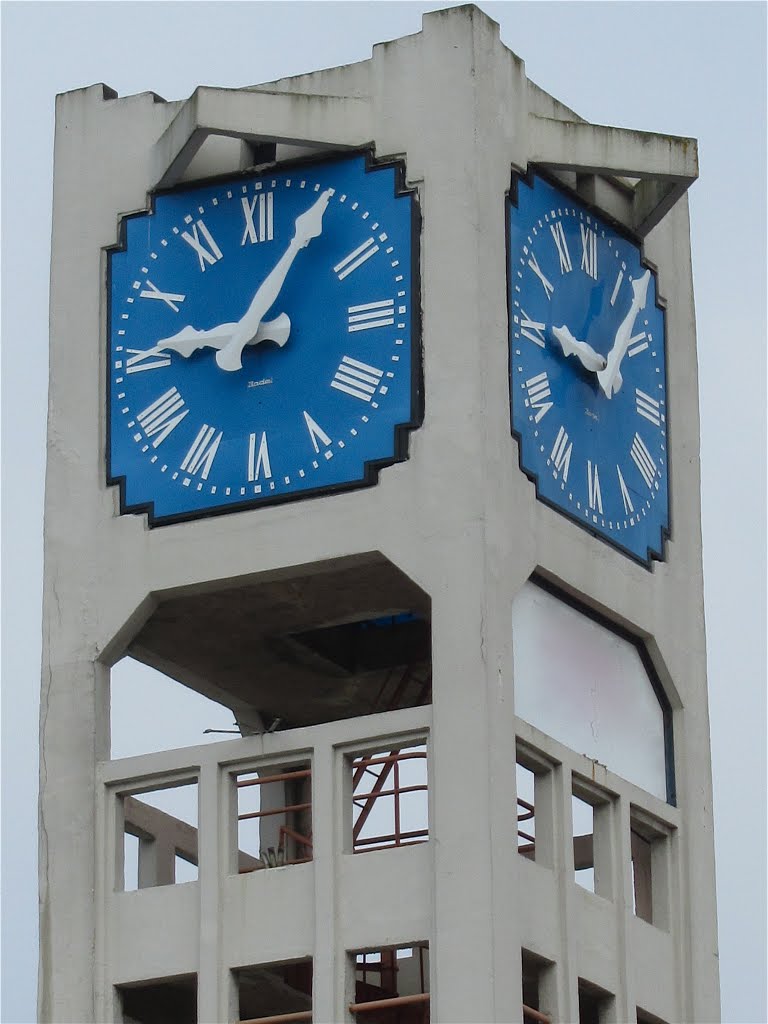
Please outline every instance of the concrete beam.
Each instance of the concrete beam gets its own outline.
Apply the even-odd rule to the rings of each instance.
[[[294,144],[325,149],[346,149],[359,147],[372,141],[373,135],[370,118],[370,105],[366,99],[199,87],[185,103],[155,145],[153,157],[155,186],[162,189],[176,184],[207,136],[218,135],[237,138],[253,143],[273,143]]]
[[[633,227],[642,238],[656,226],[686,192],[691,182],[687,181],[668,181],[647,178],[638,182],[635,188],[633,200]]]
[[[547,168],[572,171],[582,175],[605,175],[638,180],[633,189],[631,226],[641,236],[646,235],[678,201],[698,176],[698,153],[696,139],[684,138],[529,115],[529,162]],[[632,182],[624,182],[630,189]]]
[[[661,178],[691,182],[698,177],[697,140],[570,121],[529,115],[530,161],[579,173],[606,173],[633,178]]]

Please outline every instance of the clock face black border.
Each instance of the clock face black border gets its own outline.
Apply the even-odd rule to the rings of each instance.
[[[667,524],[660,527],[660,545],[650,548],[645,559],[588,523],[567,508],[540,493],[539,473],[526,467],[523,449],[524,435],[514,427],[512,383],[513,357],[511,339],[512,312],[509,276],[513,254],[511,250],[511,225],[512,209],[518,207],[518,191],[520,181],[531,188],[537,176],[604,223],[618,236],[637,249],[642,267],[650,271],[655,281],[655,306],[665,314],[668,301],[658,293],[658,272],[655,264],[646,258],[642,239],[614,217],[583,197],[575,190],[545,168],[532,162],[524,173],[512,169],[509,188],[505,196],[505,236],[508,367],[510,432],[517,444],[519,469],[534,485],[537,500],[619,553],[652,573],[655,561],[666,562],[667,542],[673,537],[673,494],[670,443],[666,448]],[[665,320],[663,364],[666,382],[669,382],[668,347],[669,339]],[[672,418],[667,405],[666,414],[667,427],[666,434],[668,443],[671,435]]]
[[[408,312],[411,346],[410,399],[411,417],[394,425],[394,451],[392,456],[365,461],[363,476],[359,479],[260,498],[240,501],[169,515],[155,515],[154,500],[132,503],[126,502],[126,477],[112,471],[112,428],[111,389],[104,380],[102,394],[106,393],[104,438],[107,486],[119,486],[119,514],[146,515],[148,527],[171,525],[299,501],[345,493],[377,484],[380,470],[409,459],[409,434],[422,426],[424,414],[421,273],[421,217],[418,188],[406,185],[406,159],[390,157],[376,158],[373,145],[354,150],[296,158],[182,183],[168,189],[155,189],[149,192],[145,209],[118,216],[118,243],[103,248],[107,258],[104,279],[106,316],[104,334],[105,341],[112,323],[113,299],[109,257],[112,253],[126,251],[127,222],[154,213],[158,197],[182,195],[207,186],[240,181],[273,174],[330,166],[363,156],[365,175],[388,169],[394,171],[394,197],[410,196],[410,307]],[[109,356],[109,344],[103,350]]]

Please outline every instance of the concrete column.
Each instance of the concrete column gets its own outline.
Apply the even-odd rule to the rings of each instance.
[[[226,815],[229,801],[224,799],[223,782],[216,762],[208,761],[202,766],[199,779],[198,880],[200,899],[200,936],[198,978],[198,1019],[201,1024],[214,1024],[225,1019],[229,1008],[228,973],[226,966],[221,964],[221,916],[223,877],[229,861],[228,841],[229,837]]]
[[[313,988],[313,1020],[320,1024],[333,1024],[346,1019],[344,980],[345,950],[338,948],[337,905],[337,863],[343,849],[338,801],[335,797],[341,781],[336,779],[337,769],[335,750],[326,744],[315,747],[312,760],[313,866],[315,881]]]
[[[559,894],[560,924],[560,941],[556,972],[556,981],[558,1021],[578,1021],[578,978],[575,960],[572,954],[577,937],[574,925],[574,870],[572,796],[572,779],[570,770],[561,765],[554,768],[552,773],[555,822],[554,868]]]
[[[630,833],[630,808],[627,800],[623,799],[613,804],[610,809],[612,820],[611,824],[612,866],[616,882],[613,893],[616,910],[616,941],[619,989],[614,1000],[616,1022],[635,1019],[636,1014],[636,1003],[631,966],[628,960],[629,950],[628,933],[633,923],[631,850]]]
[[[96,929],[95,885],[96,867],[95,771],[98,761],[109,756],[109,669],[101,663],[98,639],[102,618],[122,580],[123,566],[115,557],[102,525],[112,515],[113,497],[103,485],[103,392],[100,382],[102,286],[102,247],[115,239],[115,210],[143,202],[148,184],[141,174],[141,159],[130,166],[114,157],[130,144],[133,153],[149,150],[160,116],[150,95],[115,110],[106,87],[96,86],[58,97],[56,111],[54,208],[52,230],[50,377],[45,512],[44,632],[40,719],[41,779],[39,807],[40,951],[38,994],[39,1020],[82,1023],[95,1020],[93,963]]]

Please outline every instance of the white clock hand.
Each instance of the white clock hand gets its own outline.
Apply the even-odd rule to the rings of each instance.
[[[255,293],[248,309],[237,325],[235,330],[227,344],[216,353],[216,361],[220,369],[232,371],[242,368],[241,356],[243,348],[255,337],[264,315],[276,300],[297,253],[322,232],[322,218],[333,190],[324,190],[313,205],[296,219],[294,234],[286,251]]]
[[[552,327],[552,334],[560,344],[565,356],[575,355],[584,368],[590,371],[602,371],[606,366],[606,359],[592,348],[588,343],[577,340],[571,333],[567,326],[563,325],[562,327]]]
[[[646,270],[645,274],[632,282],[633,297],[629,311],[617,330],[613,346],[608,355],[605,369],[598,372],[597,376],[600,386],[608,399],[619,390],[623,382],[619,369],[631,341],[634,324],[638,313],[645,307],[650,276],[650,270]]]
[[[150,349],[146,350],[142,357],[159,354],[165,351],[173,351],[186,358],[190,357],[198,349],[206,347],[221,350],[230,342],[234,333],[239,327],[240,321],[222,324],[208,330],[198,330],[191,326],[187,326],[173,336],[159,341]],[[254,346],[265,340],[271,340],[281,347],[287,342],[291,326],[289,317],[284,313],[270,321],[261,321],[255,336],[246,344]]]

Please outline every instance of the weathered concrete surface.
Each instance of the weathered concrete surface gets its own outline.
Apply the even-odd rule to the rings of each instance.
[[[429,599],[420,589],[380,556],[372,555],[365,559],[354,559],[350,565],[313,566],[311,573],[297,569],[292,577],[248,583],[244,580],[214,590],[206,586],[201,593],[175,595],[159,601],[156,609],[128,647],[129,654],[231,708],[242,724],[254,719],[266,727],[276,718],[281,718],[281,729],[383,710],[409,665],[413,676],[399,696],[398,707],[418,702],[420,681],[430,674]],[[378,632],[387,649],[374,650],[375,634],[358,650],[353,662],[344,656],[344,643],[333,643],[329,629],[358,621],[400,613],[414,612],[422,622]],[[312,644],[312,633],[323,626],[326,643]]]
[[[265,142],[307,146],[324,150],[360,147],[371,141],[370,103],[362,99],[296,94],[289,96],[279,93],[199,87],[184,105],[155,145],[155,176],[158,187],[168,187],[177,183],[192,158],[209,135],[222,135],[256,143]]]
[[[184,104],[159,102],[151,93],[115,100],[99,86],[58,97],[55,153],[48,472],[46,485],[45,622],[41,735],[40,868],[41,928],[40,1021],[75,1022],[115,1020],[112,985],[124,980],[131,928],[153,928],[148,898],[161,900],[169,935],[179,937],[170,961],[153,931],[136,970],[154,947],[167,970],[199,972],[200,1020],[228,1020],[227,968],[236,964],[243,931],[233,926],[238,878],[225,878],[218,803],[221,780],[211,764],[201,782],[200,883],[127,894],[107,892],[110,842],[97,768],[108,756],[108,664],[152,617],[158,596],[198,589],[208,581],[265,580],[294,567],[376,551],[401,571],[431,600],[433,693],[430,740],[432,843],[413,858],[424,896],[408,927],[429,927],[429,935],[397,934],[395,940],[430,939],[433,1019],[445,1022],[520,1018],[520,947],[536,890],[526,877],[536,866],[517,856],[513,784],[515,722],[510,629],[512,599],[534,568],[646,637],[674,707],[678,804],[671,933],[672,966],[652,1005],[658,1016],[704,1024],[719,1017],[701,556],[696,355],[687,209],[682,199],[647,237],[646,253],[659,270],[659,291],[667,299],[668,387],[675,408],[669,431],[673,528],[667,561],[648,572],[542,505],[522,472],[509,426],[504,199],[512,167],[525,168],[531,156],[529,114],[566,119],[568,110],[528,83],[523,63],[500,43],[496,24],[471,6],[426,15],[422,33],[376,47],[369,61],[262,87],[286,113],[279,140],[303,139],[304,93],[355,99],[366,112],[378,155],[403,154],[421,203],[425,420],[411,438],[409,461],[387,469],[374,489],[149,531],[143,516],[117,516],[117,490],[105,486],[104,248],[116,243],[118,215],[144,208],[148,191],[158,183],[160,148],[171,163],[184,146],[185,131],[164,136]],[[347,909],[338,907],[334,743],[354,743],[351,721],[336,724],[315,772],[316,840],[325,853],[297,877],[306,898],[300,932],[284,926],[286,955],[315,955],[315,1020],[336,1021],[343,1013]],[[567,940],[585,950],[586,965],[616,986],[618,1014],[630,1014],[649,986],[637,975],[651,937],[627,913],[622,923],[581,907],[568,885],[563,862],[547,892],[557,914],[541,940],[561,964],[555,993],[560,1021],[576,1019],[576,977]],[[627,224],[633,219],[633,199],[620,184],[596,181]],[[628,819],[616,817],[616,876],[628,870]],[[318,142],[350,145],[347,124],[334,125],[332,102]],[[567,821],[570,793],[561,786],[551,798]],[[636,166],[622,157],[621,132],[611,142],[617,169]],[[195,762],[173,755],[167,769],[196,771]],[[137,897],[119,902],[128,931],[114,923],[114,896]],[[577,132],[595,152],[600,138],[580,124]],[[343,884],[351,899],[360,883],[346,871]],[[309,731],[296,730],[296,746],[314,744]],[[222,155],[221,172],[240,168]]]

